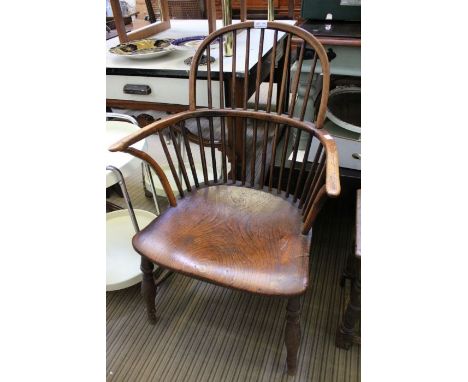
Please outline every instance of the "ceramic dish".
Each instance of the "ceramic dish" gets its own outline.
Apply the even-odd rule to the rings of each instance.
[[[136,59],[142,59],[159,57],[165,55],[169,53],[175,49],[173,45],[171,44],[172,40],[170,39],[141,39],[118,45],[109,49],[109,52],[118,56]]]
[[[327,118],[332,121],[335,125],[355,133],[361,133],[361,89],[358,87],[338,87],[330,91],[329,96],[326,114]]]
[[[122,173],[125,178],[130,175],[140,167],[141,160],[127,153],[121,152],[112,152],[108,151],[108,148],[119,140],[139,130],[139,128],[133,124],[121,121],[106,121],[106,132],[104,149],[106,153],[106,165],[112,165],[118,168]],[[114,184],[118,183],[118,179],[112,171],[106,169],[106,188]],[[131,146],[141,150],[144,144],[144,139]]]
[[[110,212],[106,214],[106,290],[111,291],[126,288],[136,284],[141,281],[140,261],[142,257],[132,248],[132,237],[136,235],[127,209]],[[135,209],[134,211],[140,230],[145,227],[157,216],[152,213],[147,211]]]
[[[176,48],[180,50],[188,50],[195,51],[207,36],[189,36],[191,37],[187,37],[176,39],[172,41],[172,45]],[[211,45],[210,49],[215,49],[219,48],[218,38],[217,40],[216,38]]]

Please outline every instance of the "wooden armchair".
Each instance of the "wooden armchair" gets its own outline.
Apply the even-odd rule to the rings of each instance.
[[[320,129],[324,121],[328,92],[328,61],[324,49],[312,35],[298,28],[275,22],[268,22],[267,29],[261,29],[260,44],[268,36],[286,33],[287,45],[294,36],[302,39],[300,60],[306,45],[313,47],[320,62],[324,77],[321,103],[315,124],[292,117],[291,107],[288,114],[279,112],[247,110],[246,104],[227,108],[213,108],[212,81],[220,81],[220,98],[225,97],[225,90],[233,100],[235,88],[225,89],[223,83],[223,68],[221,64],[215,73],[209,65],[200,77],[206,78],[209,97],[208,108],[197,109],[195,102],[199,59],[209,50],[210,43],[219,37],[219,64],[223,63],[222,37],[228,33],[241,31],[249,37],[255,22],[245,22],[225,27],[214,32],[201,44],[194,57],[190,73],[190,110],[173,115],[151,124],[113,145],[109,150],[127,152],[149,163],[159,178],[167,195],[170,207],[133,238],[133,246],[142,256],[142,293],[146,302],[149,320],[156,323],[155,304],[156,289],[152,273],[153,263],[182,274],[223,286],[257,294],[283,296],[288,299],[285,334],[288,374],[295,375],[300,336],[300,299],[309,284],[309,258],[311,230],[318,213],[328,197],[337,197],[340,192],[338,158],[334,141],[326,131]],[[199,127],[202,120],[206,121],[212,134],[214,125],[220,128],[221,161],[216,162],[214,134],[205,140],[198,128],[198,139],[202,171],[197,172],[194,162],[194,146],[190,144],[184,124],[193,120]],[[173,192],[161,165],[147,154],[130,146],[152,134],[158,134],[173,178],[178,190],[178,198]],[[259,164],[255,158],[249,167],[247,153],[257,149],[257,134],[260,130],[264,132],[259,136],[261,152]],[[308,138],[303,162],[298,161],[298,143],[302,133]],[[254,139],[242,141],[243,153],[239,156],[234,148],[236,136],[244,137],[248,134]],[[289,174],[286,178],[286,155],[292,149]],[[296,132],[293,146],[284,145],[285,138]],[[234,33],[233,60],[236,60],[236,40],[242,33]],[[227,126],[233,131],[232,142],[228,141]],[[166,131],[173,143],[169,146],[163,136]],[[280,93],[284,95],[286,83],[282,81]],[[181,145],[176,144],[178,133],[182,141]],[[211,162],[212,177],[207,173]],[[292,85],[293,92],[298,84],[297,80]],[[275,172],[275,162],[280,168]]]

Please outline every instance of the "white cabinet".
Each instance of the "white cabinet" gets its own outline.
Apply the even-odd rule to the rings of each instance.
[[[189,83],[188,79],[182,78],[152,77],[140,76],[106,75],[106,99],[112,99],[138,101],[158,103],[182,105],[188,105],[189,101],[188,93]],[[197,105],[202,106],[207,106],[207,80],[197,80]],[[148,85],[151,89],[151,93],[146,95],[128,94],[124,92],[124,85]],[[212,81],[212,90],[213,94],[219,94],[219,81]],[[219,107],[219,97],[213,97],[213,107]]]
[[[340,167],[356,170],[361,170],[360,158],[361,152],[360,135],[342,128],[327,120],[324,127],[334,138],[337,146],[339,157]],[[330,71],[332,75],[342,75],[360,77],[361,73],[360,60],[360,47],[330,46],[325,49],[331,48],[336,56],[330,63]],[[316,69],[316,73],[314,82],[310,92],[304,119],[309,121],[313,121],[314,111],[314,102],[317,96],[317,92],[321,89],[321,69],[319,64]],[[298,111],[301,110],[304,100],[305,86],[301,86],[301,83],[305,83],[311,69],[312,64],[312,60],[304,60],[301,70],[300,80],[298,92],[298,96],[295,109],[295,116],[299,116]],[[291,67],[291,78],[293,78],[297,69],[297,62]],[[318,143],[312,145],[310,152],[315,153]],[[309,162],[314,160],[312,153],[308,158]]]

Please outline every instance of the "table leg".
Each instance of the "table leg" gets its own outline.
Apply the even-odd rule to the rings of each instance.
[[[360,318],[361,304],[361,283],[360,264],[360,260],[356,260],[355,276],[352,280],[350,301],[348,303],[341,323],[337,331],[336,338],[336,346],[348,350],[353,343],[360,343],[360,337],[355,335],[355,327],[357,322]]]
[[[340,278],[340,287],[345,287],[346,281],[347,279],[351,280],[351,284],[352,283],[356,276],[356,266],[355,264],[357,260],[356,259],[353,253],[350,253],[350,254],[347,259],[347,262],[346,267],[342,274]],[[355,244],[353,244],[353,249],[355,246]]]

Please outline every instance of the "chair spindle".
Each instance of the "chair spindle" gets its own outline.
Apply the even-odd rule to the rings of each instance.
[[[234,183],[236,183],[237,167],[237,157],[235,147],[236,149],[236,135],[237,135],[235,131],[232,131],[232,135],[231,133],[232,139],[232,163],[231,167],[232,181]],[[237,121],[238,120],[236,118],[230,117],[230,122],[231,126],[236,126],[234,125]]]
[[[261,80],[262,58],[263,60],[262,54],[264,42],[264,29],[261,29],[260,31],[259,50],[257,60],[257,69],[255,87],[256,85],[255,95],[254,110],[258,111]]]
[[[211,158],[212,162],[213,178],[215,183],[219,182],[218,181],[217,172],[216,160],[216,156],[214,140],[214,134],[213,117],[208,117],[209,128],[210,140]]]
[[[283,66],[283,70],[282,74],[280,91],[279,96],[279,103],[277,106],[277,115],[281,115],[283,111],[283,108],[287,94],[286,90],[287,86],[289,69],[290,54],[291,42],[291,35],[289,32],[288,34],[286,46],[285,55]]]
[[[231,96],[231,106],[233,110],[237,107],[236,92],[236,72],[237,50],[237,34],[236,32],[232,32],[233,36],[233,44],[232,65]]]
[[[316,170],[314,174],[314,177],[311,183],[310,187],[308,187],[308,195],[305,202],[303,213],[305,215],[307,215],[314,198],[314,194],[317,187],[317,185],[320,181],[322,176],[324,173],[323,171],[325,168],[324,164],[326,155],[323,151],[322,156],[320,162],[316,168]]]
[[[192,174],[196,188],[199,188],[199,183],[195,165],[189,140],[188,140],[186,128],[184,122],[181,122],[179,126],[182,133],[183,141],[184,139],[184,144],[188,158]]]
[[[205,184],[208,184],[208,180],[207,167],[203,140],[202,131],[199,117],[196,118],[198,137],[198,142],[200,149],[200,153],[202,164],[203,175]]]
[[[286,191],[286,195],[284,196],[288,197],[289,195],[290,188],[292,177],[294,170],[296,162],[297,155],[298,153],[299,143],[302,131],[302,130],[298,129],[300,130],[296,130],[296,138],[293,147],[293,155],[290,168],[287,184]]]
[[[273,43],[271,59],[270,66],[270,73],[268,87],[268,91],[267,102],[266,111],[267,113],[271,112],[272,99],[273,93],[273,84],[275,68],[276,61],[277,47],[277,40],[278,32],[276,29],[274,32]],[[277,91],[278,93],[278,88]]]
[[[300,76],[303,62],[305,46],[305,41],[302,41],[301,47],[298,60],[297,61],[297,66],[295,75],[293,81],[291,95],[291,102],[289,106],[289,110],[288,114],[291,118],[293,116],[297,98],[297,92],[298,92]],[[306,102],[306,99],[304,99],[304,102]]]
[[[244,103],[243,107],[245,111],[247,108],[248,97],[249,81],[249,76],[250,44],[250,28],[247,29],[246,43],[245,56],[244,77],[244,92],[243,99]]]
[[[260,176],[260,183],[259,188],[262,190],[265,184],[266,162],[266,158],[268,145],[269,129],[270,123],[268,122],[264,122],[263,125],[263,130],[262,151],[261,163]],[[273,156],[272,158],[271,156],[270,160],[274,160]]]
[[[179,147],[179,143],[178,143],[175,135],[173,126],[172,125],[168,128],[170,134],[177,160],[178,160],[180,170],[182,171],[182,175],[186,185],[186,187],[189,192],[191,191],[191,187],[189,179],[186,171],[184,162],[181,155]]]
[[[286,160],[287,151],[289,143],[290,131],[291,130],[290,126],[286,126],[285,129],[285,134],[282,152],[281,156],[280,169],[278,180],[277,191],[278,195],[281,191],[282,177],[284,172]]]
[[[250,162],[251,169],[251,180],[250,178],[251,187],[255,187],[255,173],[256,155],[257,135],[257,120],[253,119],[252,140],[251,164]]]
[[[160,141],[167,160],[170,167],[171,172],[176,183],[176,185],[180,195],[180,197],[184,197],[184,193],[182,188],[181,183],[177,174],[170,154],[163,136],[163,131],[159,131],[158,136],[159,134]]]
[[[298,196],[301,185],[305,171],[307,163],[307,159],[309,155],[310,149],[312,142],[313,138],[313,134],[309,133],[302,162],[300,172],[298,176],[298,180],[297,182],[293,200],[294,204],[298,199]]]
[[[314,51],[314,55],[312,67],[308,75],[306,83],[306,88],[303,100],[304,99],[300,114],[300,120],[303,121],[305,116],[306,109],[311,88],[313,77],[315,71],[317,60],[317,55]]]
[[[318,164],[319,159],[322,152],[323,146],[320,144],[317,149],[311,168],[309,172],[300,198],[300,202],[298,206],[298,208],[302,208],[305,203],[308,195],[308,191],[310,190],[310,186],[312,182],[313,177],[315,174],[316,168]]]

